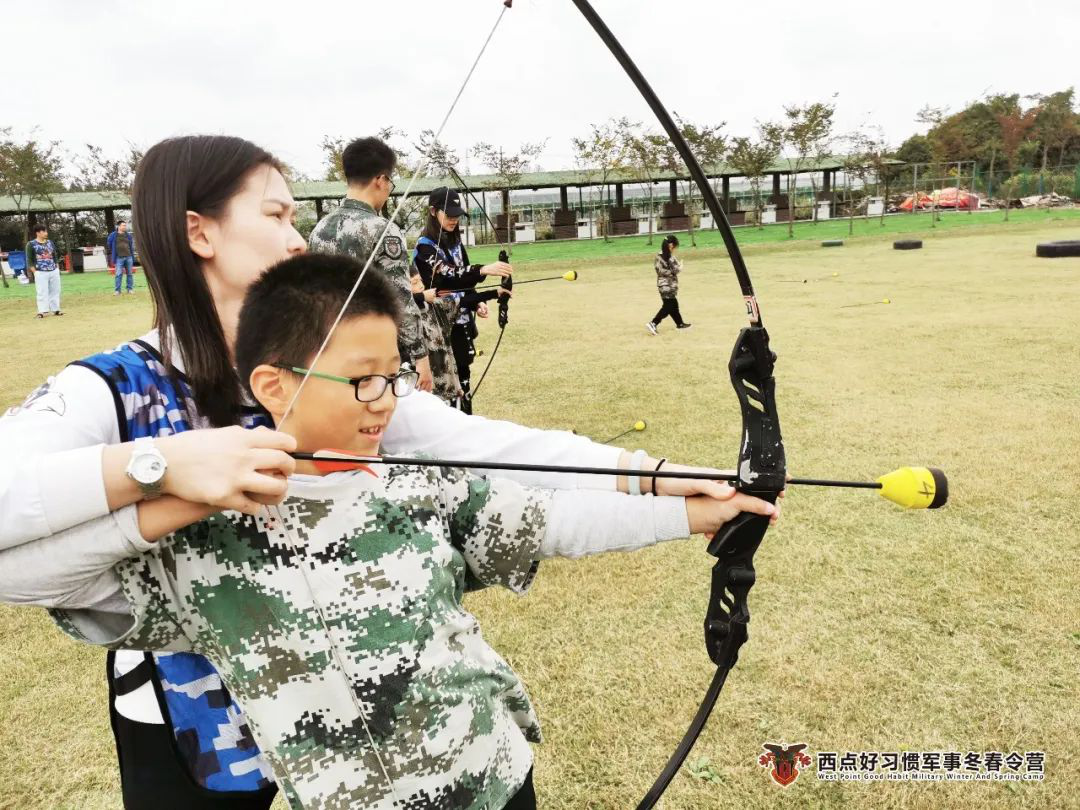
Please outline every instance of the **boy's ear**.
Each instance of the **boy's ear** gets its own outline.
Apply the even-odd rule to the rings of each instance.
[[[186,229],[190,250],[205,261],[214,258],[214,249],[206,231],[206,219],[201,215],[192,211],[186,211]]]
[[[249,378],[249,384],[255,398],[274,418],[275,424],[279,423],[286,410],[295,390],[294,378],[290,372],[267,364],[261,364],[253,369]]]

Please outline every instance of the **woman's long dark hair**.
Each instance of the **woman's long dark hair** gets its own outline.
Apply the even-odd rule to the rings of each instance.
[[[429,208],[428,218],[421,234],[431,240],[444,249],[448,250],[454,248],[461,240],[461,234],[460,219],[453,231],[448,231],[444,230],[437,217]]]
[[[661,247],[661,256],[665,261],[670,260],[671,256],[670,248],[673,246],[677,247],[679,245],[679,241],[675,235],[668,235],[663,241]]]
[[[138,166],[132,194],[133,218],[138,224],[139,250],[155,306],[155,320],[166,365],[172,370],[176,350],[183,359],[184,372],[191,385],[198,412],[217,427],[237,424],[242,402],[241,388],[231,361],[222,326],[199,258],[190,249],[187,232],[186,212],[190,210],[211,218],[221,217],[229,200],[239,191],[250,172],[264,165],[281,170],[282,165],[268,152],[244,139],[224,136],[187,136],[164,140],[148,150]]]

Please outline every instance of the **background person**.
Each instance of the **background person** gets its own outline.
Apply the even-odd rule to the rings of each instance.
[[[403,318],[399,335],[403,357],[420,373],[419,389],[431,392],[433,381],[422,330],[420,311],[413,297],[407,248],[404,234],[396,224],[389,224],[379,213],[387,203],[395,185],[391,178],[396,168],[397,156],[392,148],[376,137],[354,139],[343,149],[342,162],[348,193],[340,206],[317,223],[309,238],[309,246],[314,251],[328,253],[342,253],[366,264],[384,230],[387,230],[371,266],[395,285],[403,311]]]
[[[110,257],[110,264],[114,267],[115,275],[115,288],[114,295],[120,295],[122,276],[126,273],[127,282],[126,287],[126,293],[131,294],[133,290],[133,269],[135,252],[133,238],[127,229],[127,223],[121,219],[117,225],[117,230],[109,234],[107,241],[107,252]]]
[[[27,265],[27,271],[36,284],[37,318],[42,319],[49,311],[58,316],[63,314],[60,308],[60,295],[61,291],[60,272],[56,259],[57,253],[54,243],[49,239],[47,227],[39,224],[35,229],[35,238],[27,243],[25,250]]]
[[[443,340],[451,349],[453,357],[431,361],[444,369],[453,363],[460,392],[454,397],[447,386],[443,384],[441,396],[449,402],[454,401],[465,413],[471,413],[471,365],[475,357],[476,317],[488,317],[487,302],[507,291],[475,291],[476,284],[486,276],[501,278],[512,274],[511,264],[498,261],[486,265],[470,264],[460,229],[460,218],[466,214],[458,191],[447,187],[438,187],[429,194],[429,216],[414,251],[413,266],[419,273],[426,288],[438,290],[440,297],[431,305],[428,319],[433,318],[445,334]]]
[[[682,268],[681,262],[675,255],[679,245],[676,235],[669,235],[663,240],[660,253],[655,257],[654,266],[657,277],[657,285],[662,302],[662,306],[652,320],[646,324],[648,332],[656,336],[658,326],[663,319],[670,315],[678,329],[688,329],[693,325],[683,321],[677,300],[678,288],[678,276]]]

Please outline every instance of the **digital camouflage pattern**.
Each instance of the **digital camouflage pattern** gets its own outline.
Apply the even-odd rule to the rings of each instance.
[[[678,291],[678,275],[681,271],[682,267],[680,260],[673,255],[666,261],[661,254],[657,254],[653,265],[657,275],[657,285],[662,299],[676,298]]]
[[[523,687],[506,662],[483,640],[476,620],[461,607],[464,590],[498,584],[520,593],[532,583],[551,492],[438,468],[387,467],[377,476],[365,470],[291,479],[288,499],[259,519],[228,511],[163,539],[153,551],[116,566],[135,621],[129,631],[108,646],[160,650],[196,650],[214,661],[227,687],[243,705],[256,738],[292,807],[323,810],[413,808],[501,808],[525,780],[533,758],[527,741],[540,741],[539,723]]]
[[[448,404],[453,404],[462,396],[463,392],[450,340],[452,326],[461,309],[455,295],[446,295],[426,304],[421,314],[422,330],[433,378],[433,393]]]
[[[348,255],[362,263],[366,263],[387,223],[370,205],[353,199],[345,199],[339,207],[317,223],[309,238],[309,246],[312,251]],[[420,312],[414,300],[410,280],[410,259],[404,235],[396,224],[391,223],[372,267],[383,274],[398,289],[403,316],[398,338],[403,361],[420,359],[428,354],[422,337]]]

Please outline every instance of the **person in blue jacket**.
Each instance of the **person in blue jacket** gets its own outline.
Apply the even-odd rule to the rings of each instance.
[[[117,230],[109,234],[107,241],[107,248],[110,258],[110,263],[115,269],[115,288],[114,295],[120,296],[122,277],[126,273],[127,278],[126,293],[131,294],[133,290],[133,270],[135,253],[133,237],[127,230],[127,223],[122,220],[117,223]]]

